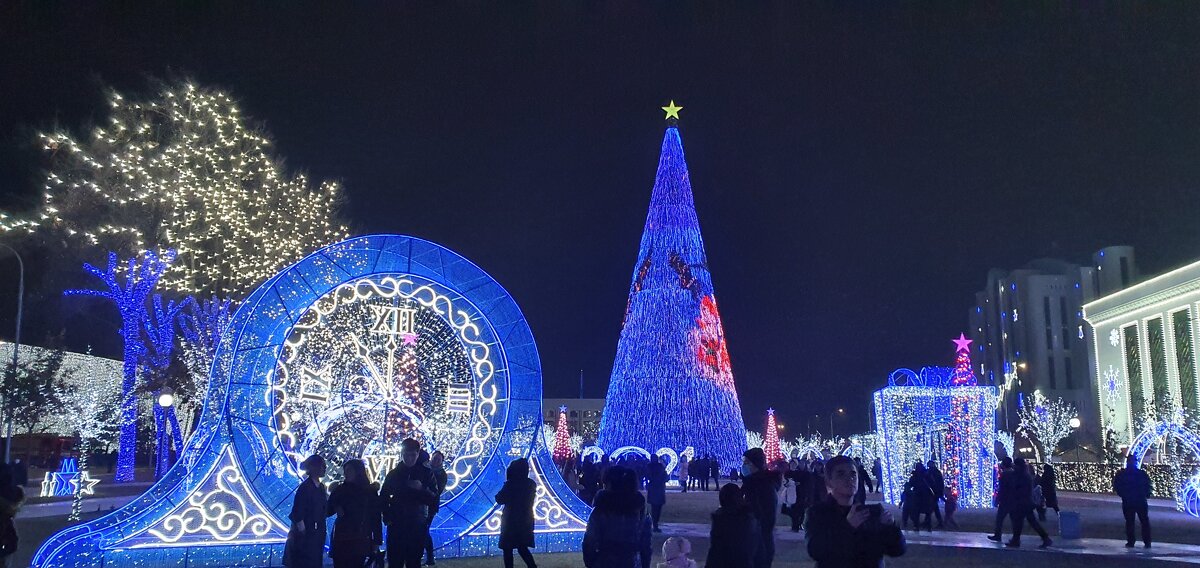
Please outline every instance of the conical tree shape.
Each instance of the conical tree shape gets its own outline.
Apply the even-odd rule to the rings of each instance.
[[[680,451],[692,445],[697,455],[713,454],[725,469],[739,464],[746,445],[745,428],[733,379],[727,347],[702,240],[678,128],[671,126],[666,130],[645,227],[636,264],[599,433],[599,445],[608,452],[623,446],[637,446],[652,452],[664,447]]]
[[[552,453],[553,460],[560,466],[564,464],[573,457],[573,453],[570,447],[569,442],[570,435],[569,430],[569,426],[566,413],[567,409],[566,405],[559,408],[559,415],[555,432],[555,441]]]
[[[769,409],[763,436],[763,448],[768,463],[785,460],[782,452],[778,433],[778,429],[773,408]]]

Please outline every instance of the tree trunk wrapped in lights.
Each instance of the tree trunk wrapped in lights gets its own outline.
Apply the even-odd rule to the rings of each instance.
[[[745,426],[738,401],[726,341],[703,244],[678,128],[672,124],[666,131],[639,252],[634,268],[629,296],[600,428],[598,445],[608,451],[625,446],[636,446],[654,452],[663,447],[678,451],[692,445],[697,455],[712,454],[725,470],[740,463],[746,444]]]

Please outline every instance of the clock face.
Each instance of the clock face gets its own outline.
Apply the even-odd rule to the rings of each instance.
[[[421,441],[426,451],[441,450],[446,456],[448,499],[472,480],[499,443],[505,419],[497,405],[497,371],[503,369],[503,356],[485,339],[493,334],[487,322],[470,302],[440,284],[409,274],[376,274],[337,286],[308,307],[289,331],[271,377],[269,394],[276,440],[294,467],[310,454],[323,455],[329,466],[329,478],[340,479],[342,462],[351,458],[363,459],[370,474],[378,481],[399,461],[401,442],[410,437]]]

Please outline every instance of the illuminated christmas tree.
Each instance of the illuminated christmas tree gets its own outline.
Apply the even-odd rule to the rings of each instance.
[[[763,448],[768,463],[784,460],[784,456],[781,449],[777,426],[773,408],[769,408],[767,412],[767,417],[766,426],[764,432],[764,439]]]
[[[623,446],[635,446],[654,452],[663,447],[679,451],[691,445],[697,455],[712,454],[724,469],[738,465],[746,447],[745,428],[734,383],[726,342],[699,226],[679,131],[674,121],[680,108],[673,103],[665,108],[669,118],[638,256],[635,262],[630,290],[597,443],[608,452]]]
[[[951,420],[944,436],[946,450],[942,467],[947,494],[959,496],[959,486],[963,463],[974,463],[976,456],[963,454],[978,453],[979,449],[972,442],[975,438],[970,431],[972,422],[969,418],[969,398],[963,395],[951,394]],[[964,334],[960,333],[960,338],[953,340],[956,346],[956,361],[950,376],[950,387],[977,386],[977,380],[973,373],[969,351],[972,340],[967,339]]]
[[[969,347],[972,340],[967,339],[964,334],[960,333],[960,337],[952,341],[956,344],[956,357],[955,366],[952,372],[950,382],[952,386],[977,386],[977,380],[972,370]]]
[[[552,455],[555,462],[560,465],[564,464],[574,455],[570,443],[570,437],[566,406],[559,406],[559,415],[555,432],[553,451]]]

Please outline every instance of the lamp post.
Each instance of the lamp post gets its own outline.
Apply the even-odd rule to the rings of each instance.
[[[17,303],[16,326],[12,359],[12,368],[10,378],[14,380],[19,369],[18,365],[19,361],[18,355],[21,338],[24,286],[24,271],[23,260],[17,251],[8,245],[0,243],[0,247],[11,251],[18,261],[19,271],[18,304]],[[11,399],[12,386],[6,379],[3,399],[5,403],[4,414],[5,442],[4,463],[10,463],[12,437],[11,428],[13,405]]]
[[[834,423],[835,412],[830,411],[830,431],[829,433],[830,439],[833,439],[834,435],[833,425]],[[839,407],[836,411],[836,414],[844,414],[844,409]]]

